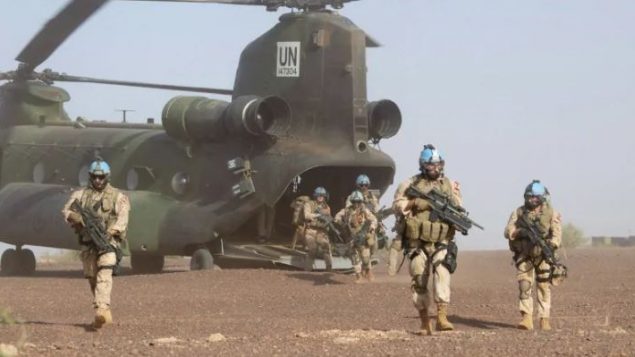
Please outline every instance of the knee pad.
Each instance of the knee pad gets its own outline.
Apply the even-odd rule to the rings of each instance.
[[[529,299],[531,296],[531,291],[532,285],[530,281],[526,280],[521,280],[517,283],[519,283],[519,298],[523,300],[525,299]]]

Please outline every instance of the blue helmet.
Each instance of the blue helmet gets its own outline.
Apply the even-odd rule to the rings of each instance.
[[[328,193],[325,188],[320,186],[321,187],[318,187],[314,190],[313,197],[316,198],[321,196],[327,198],[328,200]]]
[[[421,152],[419,160],[420,166],[430,163],[441,163],[444,161],[439,151],[431,144],[426,144]]]
[[[356,181],[356,185],[359,186],[365,185],[368,186],[370,185],[370,180],[368,176],[364,174],[360,174],[357,178]]]
[[[364,201],[364,197],[362,193],[362,192],[356,190],[351,194],[349,198],[351,203],[360,203]]]
[[[549,193],[546,187],[538,180],[533,180],[526,188],[524,194],[525,197],[533,196],[537,196],[543,199],[544,200],[545,198]]]
[[[89,171],[88,171],[90,175],[100,175],[109,176],[111,172],[110,166],[109,166],[107,162],[98,159],[90,164],[89,169]]]

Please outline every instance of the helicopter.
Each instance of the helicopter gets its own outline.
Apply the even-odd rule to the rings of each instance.
[[[71,229],[62,220],[60,211],[71,191],[88,183],[88,165],[98,157],[112,166],[111,183],[128,194],[132,207],[124,255],[129,255],[134,273],[159,273],[163,268],[166,255],[191,256],[190,269],[211,269],[215,262],[226,264],[238,260],[302,268],[305,253],[285,246],[293,235],[290,205],[298,195],[311,195],[316,186],[327,187],[332,208],[342,208],[356,178],[362,171],[371,177],[375,190],[382,195],[394,179],[395,165],[391,157],[375,146],[398,133],[402,120],[399,108],[392,100],[367,101],[366,93],[366,48],[379,45],[350,20],[335,11],[352,0],[158,0],[154,1],[197,2],[264,6],[268,11],[290,8],[272,28],[246,46],[240,57],[232,90],[80,77],[48,70],[35,70],[84,22],[110,0],[72,0],[44,26],[17,56],[18,69],[0,74],[0,120],[0,241],[17,247],[3,251],[0,270],[7,275],[32,274],[36,268],[35,255],[23,245],[70,249],[80,249]],[[55,82],[94,83],[175,90],[231,96],[230,102],[198,95],[173,97],[164,105],[160,123],[115,123],[81,118],[71,119],[63,107],[71,96]],[[350,268],[349,260],[342,256],[333,261],[334,268]],[[322,269],[325,263],[317,260],[315,268]]]

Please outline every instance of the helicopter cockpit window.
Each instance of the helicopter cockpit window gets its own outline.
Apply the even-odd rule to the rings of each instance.
[[[79,186],[87,186],[89,181],[89,166],[87,165],[83,165],[80,169],[78,175],[78,180]]]
[[[39,162],[34,166],[33,171],[33,182],[39,184],[44,183],[44,181],[46,177],[46,173],[45,166],[43,162]]]
[[[172,178],[171,182],[171,186],[174,192],[179,195],[182,195],[186,193],[189,186],[190,180],[190,179],[189,175],[183,172],[177,172]]]

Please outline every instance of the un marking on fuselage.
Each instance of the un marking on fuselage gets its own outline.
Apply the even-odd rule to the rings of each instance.
[[[300,42],[277,42],[277,68],[276,73],[277,77],[299,77],[300,73]]]

